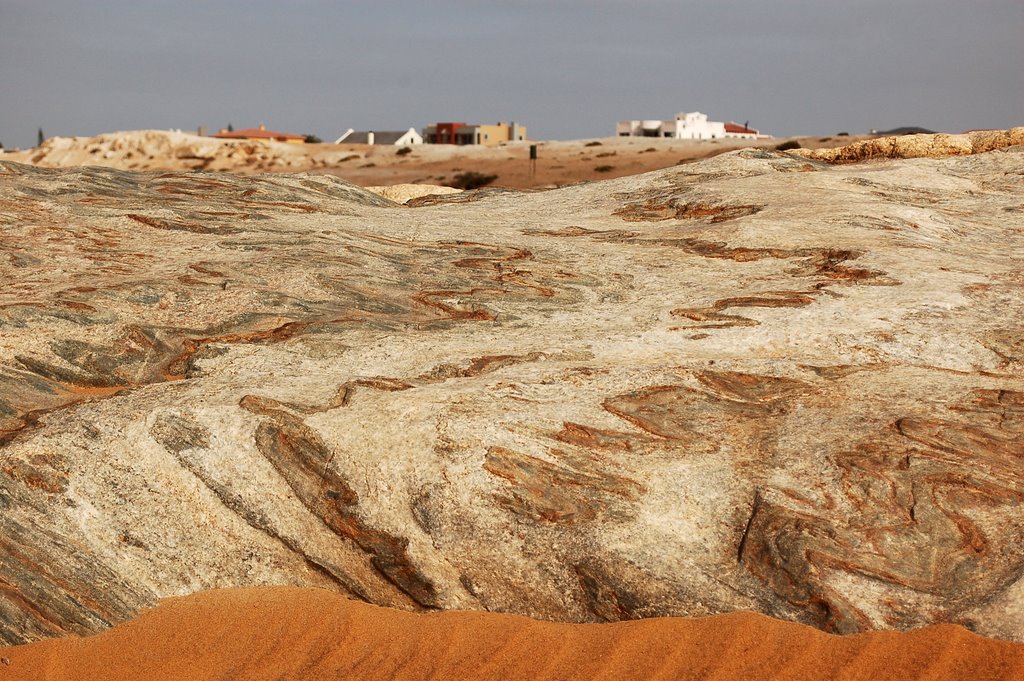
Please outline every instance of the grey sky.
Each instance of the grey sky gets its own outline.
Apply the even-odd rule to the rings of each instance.
[[[394,0],[373,2],[193,0],[0,0],[0,141],[8,146],[32,146],[39,126],[48,135],[87,135],[123,129],[252,126],[262,121],[273,129],[318,135],[329,141],[346,129],[399,129],[439,120],[490,122],[512,119],[527,124],[531,138],[546,139],[611,135],[619,118],[668,118],[678,111],[701,110],[716,120],[733,119],[775,134],[828,134],[914,124],[945,131],[1024,125],[1024,2],[1018,0],[753,0],[685,2],[665,0],[507,0],[496,2]]]

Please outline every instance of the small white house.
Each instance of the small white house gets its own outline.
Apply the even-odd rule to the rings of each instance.
[[[634,136],[700,140],[725,138],[726,134],[724,123],[720,122],[709,121],[707,115],[699,112],[691,112],[687,113],[679,112],[674,119],[666,120],[642,120],[620,121],[615,128],[617,136]]]
[[[418,145],[423,143],[423,138],[414,128],[410,128],[406,131],[359,131],[349,128],[342,136],[335,140],[335,144],[348,144],[393,145],[399,146]]]

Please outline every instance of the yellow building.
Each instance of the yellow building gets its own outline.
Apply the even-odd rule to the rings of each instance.
[[[424,129],[423,139],[429,143],[448,143],[460,145],[472,145],[495,146],[504,143],[525,141],[527,137],[526,127],[514,122],[500,122],[494,125],[470,125],[459,123],[439,123],[428,126]]]

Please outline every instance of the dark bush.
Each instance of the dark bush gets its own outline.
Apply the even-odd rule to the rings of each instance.
[[[447,183],[447,186],[465,190],[470,190],[479,188],[487,185],[493,182],[499,176],[491,174],[486,174],[473,171],[466,171],[455,175],[453,179]]]
[[[610,165],[603,165],[599,166],[596,166],[594,169],[595,172],[602,173],[610,172],[615,167]]]
[[[589,147],[602,146],[602,142],[598,141],[593,141],[589,142],[584,145],[585,147]]]
[[[313,144],[317,144],[322,143],[322,139],[315,135],[307,134],[304,139],[305,143]]]
[[[849,133],[844,131],[845,132],[840,132],[835,135],[841,137],[845,137],[849,136]]]
[[[791,140],[778,144],[775,148],[776,150],[783,151],[801,148],[801,144],[795,140]]]
[[[609,157],[617,155],[617,152],[611,151],[613,152],[605,152],[597,154],[596,153],[596,158],[600,158]]]
[[[397,156],[405,156],[409,154],[413,151],[411,147],[406,146],[397,150],[396,153]]]

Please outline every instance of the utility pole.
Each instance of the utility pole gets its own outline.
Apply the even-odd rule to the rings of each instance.
[[[538,156],[538,144],[531,144],[530,147],[529,157],[530,159],[530,177],[533,178],[535,174],[536,168],[536,164]]]
[[[42,128],[39,128],[37,138],[38,136],[38,141],[37,146],[41,146],[43,144],[45,137],[44,139],[44,134]]]

